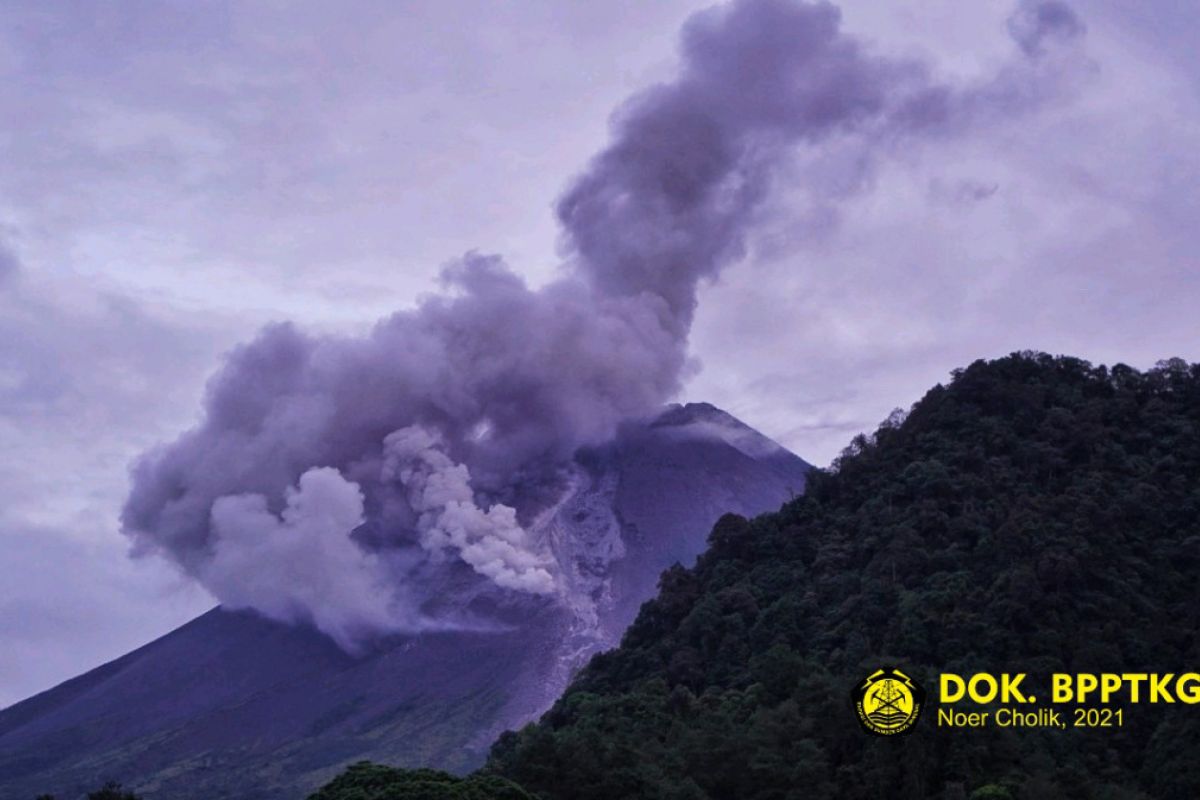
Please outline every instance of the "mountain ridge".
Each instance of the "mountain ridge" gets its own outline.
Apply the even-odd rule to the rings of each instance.
[[[927,800],[1188,799],[1200,796],[1200,715],[1194,706],[1123,705],[1125,723],[1115,730],[940,730],[929,713],[910,735],[882,740],[862,733],[848,701],[851,690],[881,665],[898,664],[934,693],[938,672],[1079,672],[1176,671],[1200,660],[1200,366],[1172,358],[1143,373],[1124,365],[1095,367],[1080,359],[1025,352],[954,371],[951,383],[934,387],[906,414],[894,415],[872,435],[857,436],[829,471],[812,473],[806,493],[775,512],[750,519],[728,514],[711,530],[708,549],[693,568],[671,567],[616,649],[596,655],[542,720],[498,740],[486,769],[547,800],[606,800],[613,797],[665,800],[820,798]]]
[[[578,608],[518,596],[503,613],[506,622],[492,631],[433,632],[384,638],[362,656],[348,655],[315,630],[274,623],[251,612],[211,611],[131,653],[0,712],[0,793],[55,791],[67,797],[114,777],[149,798],[279,798],[299,796],[360,756],[465,771],[480,764],[496,735],[539,714],[558,696],[573,671],[592,652],[612,644],[653,588],[658,572],[676,560],[688,561],[702,550],[705,531],[728,507],[751,512],[779,506],[802,484],[809,465],[713,407],[678,406],[663,412],[670,424],[656,427],[657,418],[625,425],[612,443],[584,451],[569,472],[578,480],[579,506],[550,515],[560,540],[596,534],[596,552],[566,548],[558,554],[564,569],[584,557],[591,582],[582,588]],[[738,438],[741,450],[698,421]],[[763,462],[743,451],[747,446],[771,457]],[[532,534],[550,536],[547,526]]]

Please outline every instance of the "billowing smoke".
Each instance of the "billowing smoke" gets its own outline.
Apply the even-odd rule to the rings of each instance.
[[[539,594],[551,593],[555,587],[547,556],[530,551],[527,532],[517,523],[515,508],[498,504],[485,511],[476,505],[468,468],[447,457],[440,436],[416,425],[391,433],[384,441],[385,460],[382,477],[403,486],[411,507],[418,516],[416,527],[422,547],[441,558],[447,550],[453,551],[478,573],[491,579],[500,587]]]
[[[351,648],[361,636],[393,627],[398,611],[392,607],[389,579],[379,556],[355,545],[349,534],[364,521],[363,492],[332,468],[312,468],[300,477],[298,486],[285,489],[285,507],[279,516],[269,510],[267,498],[260,494],[225,495],[213,502],[211,514],[213,553],[199,568],[199,577],[230,608],[252,607],[276,619],[311,619],[317,626],[335,636],[344,647]]]
[[[683,28],[681,70],[676,80],[636,95],[615,114],[613,141],[569,188],[556,207],[568,251],[560,279],[533,291],[495,256],[469,255],[443,270],[444,293],[383,320],[364,338],[317,337],[287,325],[274,325],[231,354],[208,386],[201,425],[139,460],[122,520],[138,551],[166,554],[228,605],[252,607],[276,619],[310,621],[348,646],[375,633],[454,623],[445,601],[447,583],[489,579],[498,591],[553,596],[559,587],[555,566],[535,532],[523,529],[508,499],[549,476],[582,445],[604,441],[623,419],[651,414],[677,391],[688,364],[686,347],[699,285],[744,253],[746,236],[777,167],[798,150],[814,153],[853,140],[864,149],[862,161],[1018,112],[1053,95],[1048,50],[1068,51],[1084,28],[1061,2],[1023,2],[1010,24],[1015,58],[990,78],[967,88],[942,84],[921,62],[883,58],[840,30],[836,7],[785,0],[741,0],[695,15]]]

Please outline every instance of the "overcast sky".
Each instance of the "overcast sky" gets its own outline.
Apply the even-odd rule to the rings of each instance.
[[[439,266],[470,249],[500,253],[534,285],[550,279],[559,263],[552,201],[607,138],[607,116],[623,96],[672,74],[678,24],[704,2],[491,2],[57,2],[13,0],[0,5],[0,485],[0,707],[141,645],[213,605],[210,597],[156,560],[130,561],[117,522],[132,457],[196,422],[202,385],[227,349],[269,321],[289,319],[315,331],[357,331],[434,289]],[[973,359],[1029,348],[1145,367],[1171,355],[1200,360],[1200,276],[1197,269],[1200,115],[1197,16],[1184,0],[1093,0],[1074,4],[1087,26],[1086,64],[1051,104],[950,140],[892,152],[865,174],[854,150],[795,160],[777,179],[745,260],[704,290],[691,348],[700,366],[680,399],[714,401],[814,463],[827,464],[848,441]],[[844,25],[883,52],[927,58],[948,81],[992,72],[1010,50],[1008,1],[844,0]]]

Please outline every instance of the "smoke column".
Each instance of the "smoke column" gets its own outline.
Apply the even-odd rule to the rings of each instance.
[[[416,425],[392,433],[384,439],[385,461],[382,477],[404,487],[411,508],[418,514],[417,525],[421,545],[437,558],[452,549],[468,564],[503,588],[539,594],[553,592],[555,582],[547,568],[547,559],[529,551],[526,531],[517,523],[515,509],[498,503],[485,511],[476,505],[468,467],[453,462],[445,453],[443,444],[437,435]]]
[[[680,75],[631,98],[613,116],[613,140],[569,187],[556,206],[568,251],[560,279],[533,291],[497,257],[469,254],[442,272],[443,293],[379,322],[365,338],[315,337],[286,324],[272,326],[230,354],[207,386],[202,424],[138,460],[122,521],[138,552],[166,555],[230,606],[251,607],[277,620],[311,622],[349,648],[378,633],[460,624],[440,601],[449,571],[466,570],[503,591],[553,596],[558,589],[554,564],[501,500],[523,483],[541,479],[582,445],[605,441],[621,420],[653,413],[679,389],[699,285],[744,253],[747,234],[777,166],[795,152],[858,141],[864,163],[1002,116],[1010,117],[1053,96],[1056,79],[1084,28],[1060,2],[1023,2],[1009,22],[1014,58],[994,75],[969,87],[940,84],[923,63],[881,57],[842,31],[835,6],[778,0],[743,0],[695,14],[682,29]]]

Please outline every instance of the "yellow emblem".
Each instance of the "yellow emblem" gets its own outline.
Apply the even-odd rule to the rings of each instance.
[[[925,698],[925,692],[913,679],[894,667],[884,667],[871,674],[852,691],[851,699],[860,723],[870,733],[887,736],[909,732],[920,716]]]

